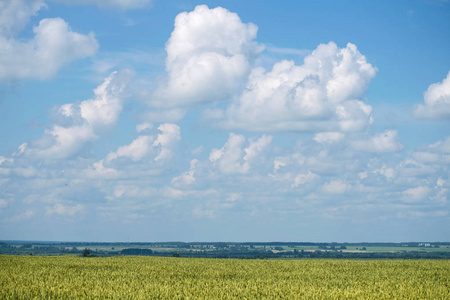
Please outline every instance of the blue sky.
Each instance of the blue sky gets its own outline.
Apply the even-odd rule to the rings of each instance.
[[[27,240],[102,241],[448,241],[450,237],[450,168],[450,3],[446,1],[263,1],[57,0],[3,0],[0,7],[0,239]]]

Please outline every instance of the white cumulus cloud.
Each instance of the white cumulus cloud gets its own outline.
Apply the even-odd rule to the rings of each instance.
[[[193,12],[182,12],[175,18],[175,27],[166,45],[167,56],[166,67],[168,74],[167,82],[156,91],[152,104],[160,106],[179,106],[203,102],[210,102],[225,99],[238,90],[245,83],[255,57],[263,48],[254,41],[257,33],[257,25],[243,23],[237,14],[233,13],[221,7],[210,9],[205,5],[198,5]]]
[[[98,139],[98,134],[102,130],[115,124],[122,110],[123,102],[126,97],[125,87],[131,79],[132,71],[124,70],[120,72],[114,72],[109,76],[105,80],[101,85],[94,90],[95,98],[83,101],[78,104],[73,103],[61,105],[57,112],[57,116],[60,117],[64,124],[57,124],[53,125],[52,129],[46,130],[46,135],[36,144],[34,148],[30,147],[24,151],[35,153],[40,157],[51,159],[57,159],[70,157],[78,153],[88,143]]]
[[[220,125],[227,128],[239,128],[256,131],[359,131],[372,122],[372,108],[360,100],[365,91],[370,80],[375,76],[376,70],[357,49],[355,45],[349,43],[345,48],[338,48],[334,42],[320,45],[304,59],[304,65],[297,65],[292,61],[282,61],[274,65],[271,71],[267,71],[261,68],[254,69],[244,92],[235,102],[226,109],[224,118],[218,120]]]
[[[450,119],[450,71],[446,77],[443,81],[439,83],[435,83],[430,85],[427,90],[424,94],[424,104],[419,104],[416,108],[414,113],[415,117],[419,118],[442,119]]]
[[[33,27],[34,36],[30,41],[24,41],[15,37],[29,20],[30,16],[35,15],[43,5],[43,1],[34,1],[8,0],[4,3],[0,3],[0,80],[5,79],[15,79],[34,78],[45,79],[53,75],[64,65],[74,60],[83,58],[94,55],[97,51],[99,46],[92,32],[86,35],[72,31],[68,24],[62,19],[58,18],[48,19],[42,19],[37,26]],[[18,16],[17,19],[10,16]]]
[[[123,70],[120,72],[114,72],[109,76],[105,80],[101,85],[94,90],[95,97],[92,99],[84,101],[79,105],[81,117],[91,126],[95,128],[103,127],[115,124],[122,110],[125,93],[125,88],[133,76],[133,72],[129,70]]]

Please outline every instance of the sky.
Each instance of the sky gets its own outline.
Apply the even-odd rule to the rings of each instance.
[[[105,242],[218,241],[365,242],[450,241],[450,2],[437,0],[387,1],[273,1],[113,0],[0,0],[0,240],[82,241]]]

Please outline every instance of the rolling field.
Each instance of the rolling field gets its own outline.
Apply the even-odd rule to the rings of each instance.
[[[41,257],[35,256],[9,256],[1,255],[0,260],[0,299],[236,299],[422,299],[446,299],[450,293],[450,260],[379,260],[375,261],[337,260],[254,260],[136,257],[83,258],[75,256]]]

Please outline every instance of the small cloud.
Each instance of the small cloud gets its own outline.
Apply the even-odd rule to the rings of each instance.
[[[335,181],[328,182],[323,185],[323,191],[330,194],[340,194],[344,193],[348,190],[350,189],[350,185],[343,181],[339,180],[333,180]]]
[[[24,143],[22,144],[18,147],[18,151],[13,153],[13,156],[18,156],[24,153],[26,150],[28,146],[28,143]]]
[[[109,168],[104,166],[104,160],[101,160],[101,161],[94,163],[92,167],[90,167],[86,170],[85,170],[84,174],[87,178],[98,179],[115,179],[119,177],[119,171],[113,168]]]
[[[412,211],[402,212],[398,214],[398,217],[403,218],[431,218],[442,217],[446,217],[450,214],[449,213],[448,211],[441,210],[438,210],[434,211],[426,211],[428,212],[420,211]]]
[[[389,168],[385,166],[382,167],[382,168],[375,170],[375,173],[378,173],[384,176],[386,179],[391,180],[394,178],[395,174],[395,170],[393,168]]]
[[[123,26],[130,27],[134,26],[138,24],[139,23],[134,20],[130,18],[123,18],[122,22]]]
[[[197,217],[198,218],[204,218],[213,219],[216,217],[217,213],[218,212],[212,209],[206,209],[200,206],[196,206],[192,211],[193,216]]]
[[[150,123],[147,122],[139,124],[136,126],[136,131],[139,133],[149,132],[147,131],[153,128],[153,125]]]
[[[427,90],[424,94],[424,104],[417,105],[413,115],[417,118],[430,119],[450,119],[450,71],[446,77],[443,81],[439,83],[435,83],[430,85]]]
[[[186,110],[184,109],[161,109],[157,110],[152,110],[145,112],[140,115],[140,119],[145,120],[152,123],[163,123],[167,122],[171,123],[175,123],[183,119],[184,115],[186,114]]]
[[[385,152],[397,152],[402,150],[405,147],[400,143],[397,130],[387,130],[382,133],[376,134],[368,140],[362,140],[356,141],[352,143],[353,148],[360,151],[380,153]]]
[[[413,203],[419,202],[426,199],[429,195],[431,190],[430,189],[430,188],[424,186],[420,186],[420,187],[413,188],[406,190],[402,193],[404,202]]]
[[[367,171],[363,171],[365,172],[361,172],[357,174],[359,179],[364,179],[368,177],[368,175]]]
[[[151,136],[141,135],[132,142],[131,144],[122,146],[117,149],[117,151],[109,153],[105,161],[109,163],[114,160],[121,157],[126,157],[130,159],[135,162],[140,160],[144,157],[151,151],[154,138]]]
[[[158,155],[154,160],[157,161],[170,158],[172,155],[172,148],[175,143],[181,139],[181,134],[180,127],[175,124],[165,123],[167,124],[162,124],[157,128],[161,132],[153,143],[153,147],[160,146],[160,151]]]
[[[68,216],[73,216],[78,213],[84,210],[84,206],[80,204],[78,204],[74,206],[65,206],[61,204],[56,204],[52,207],[46,207],[47,215],[57,214],[55,215]]]
[[[6,208],[8,206],[8,202],[6,200],[2,199],[0,199],[0,209]]]
[[[321,143],[332,143],[341,141],[345,136],[345,135],[339,132],[323,132],[321,133],[316,133],[314,138],[313,138],[316,142]]]
[[[292,185],[292,187],[296,187],[300,185],[303,185],[317,180],[321,177],[320,176],[310,171],[309,171],[305,174],[300,174],[295,177],[294,182]]]
[[[182,186],[191,185],[196,180],[194,176],[195,170],[196,172],[196,167],[199,162],[197,159],[193,159],[190,163],[190,170],[186,172],[185,172],[179,176],[172,179],[171,183],[177,186]]]
[[[58,122],[50,129],[46,130],[45,134],[38,142],[34,144],[35,148],[29,147],[26,143],[21,146],[19,154],[22,152],[34,154],[39,157],[47,159],[60,159],[72,157],[79,153],[85,147],[98,138],[97,133],[109,128],[113,126],[117,121],[123,109],[123,102],[127,95],[125,88],[133,76],[133,72],[129,70],[122,70],[119,72],[113,72],[94,90],[95,98],[83,101],[77,104],[65,104],[59,107],[57,114],[60,118],[65,118],[65,122]]]
[[[191,154],[198,155],[204,151],[204,146],[200,146],[196,148],[191,151],[193,153]]]
[[[29,219],[36,213],[32,210],[26,210],[25,212],[14,216],[5,220],[7,222],[16,222]]]
[[[0,156],[0,167],[1,165],[12,164],[14,161],[14,159],[5,157],[4,156]]]
[[[99,74],[104,74],[111,71],[113,69],[117,66],[117,62],[115,62],[111,60],[95,60],[92,65],[91,68],[92,71]]]
[[[42,79],[48,79],[58,72],[63,66],[75,60],[92,56],[98,51],[99,45],[93,33],[86,35],[71,31],[70,25],[60,18],[47,18],[40,21],[38,26],[33,27],[34,36],[31,40],[25,41],[15,38],[11,31],[19,30],[14,24],[17,20],[11,18],[0,11],[0,37],[2,45],[2,55],[0,59],[0,80],[21,79],[33,78]],[[29,21],[30,16],[35,14],[43,5],[43,1],[29,1],[35,3],[28,6],[23,0],[17,1],[6,1],[14,4],[6,3],[5,13],[18,16],[20,22],[24,22],[21,27]],[[37,3],[41,4],[36,8]]]
[[[23,202],[25,204],[30,204],[35,202],[39,199],[39,195],[35,194],[30,194],[32,195],[28,195],[25,199],[24,197]]]
[[[221,149],[212,149],[209,156],[210,162],[217,166],[222,173],[231,174],[236,173],[245,174],[249,172],[251,164],[255,162],[269,145],[272,141],[272,136],[263,135],[258,139],[248,141],[248,147],[245,146],[247,142],[245,136],[230,133],[229,138],[225,144]]]
[[[224,200],[227,202],[235,202],[241,199],[241,195],[236,193],[231,193],[229,197]]]

